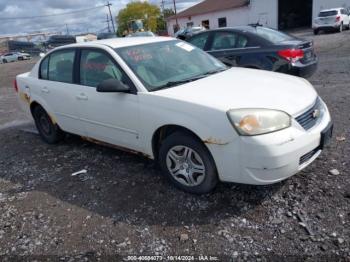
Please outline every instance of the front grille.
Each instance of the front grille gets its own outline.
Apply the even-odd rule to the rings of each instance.
[[[313,107],[308,110],[302,114],[300,116],[296,117],[296,121],[306,130],[308,130],[315,126],[318,120],[321,115],[322,110],[321,109],[321,103],[319,97]],[[317,109],[320,115],[317,117],[315,117],[315,112],[317,111]]]
[[[318,147],[308,153],[302,156],[299,160],[299,165],[301,165],[305,163],[311,159],[320,149],[320,147]]]

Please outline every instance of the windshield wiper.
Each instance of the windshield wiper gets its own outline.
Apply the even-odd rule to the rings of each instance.
[[[227,70],[229,68],[224,68],[222,69],[218,69],[209,71],[203,74],[200,75],[202,76],[206,76],[211,75],[222,72]]]
[[[198,80],[204,77],[205,76],[201,75],[199,76],[198,76],[187,79],[175,81],[170,81],[165,84],[155,88],[151,91],[155,91],[168,88],[171,87],[183,84]]]
[[[175,81],[170,81],[165,84],[155,88],[151,91],[156,91],[183,84],[195,81],[203,78],[207,76],[211,75],[227,70],[227,68],[223,68],[225,69],[218,69],[210,71],[207,72],[187,79]]]

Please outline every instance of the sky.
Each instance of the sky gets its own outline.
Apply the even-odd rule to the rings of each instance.
[[[76,34],[86,32],[102,32],[107,31],[107,15],[108,11],[107,7],[100,7],[106,4],[107,0],[0,0],[0,35],[12,35],[42,31],[47,32],[60,32],[64,33],[68,30],[69,34]],[[125,7],[132,0],[110,0],[112,7],[112,15],[116,16],[119,10]],[[185,9],[201,1],[199,0],[176,0],[178,12]],[[43,16],[63,13],[74,12],[68,15],[59,15],[47,17],[31,18],[34,16]],[[164,0],[165,4],[165,8],[172,8],[173,4],[172,0]],[[154,4],[160,5],[161,0],[147,0]],[[86,10],[82,12],[75,12],[82,9]]]

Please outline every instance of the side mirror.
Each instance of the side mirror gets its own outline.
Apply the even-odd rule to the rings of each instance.
[[[98,91],[96,92],[116,92],[127,93],[131,90],[130,89],[127,85],[116,79],[113,78],[105,80],[98,85],[96,90]]]

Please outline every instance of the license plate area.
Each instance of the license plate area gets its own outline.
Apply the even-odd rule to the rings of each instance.
[[[329,144],[333,135],[333,127],[334,127],[333,123],[331,123],[321,132],[321,136],[320,149],[322,150]]]

